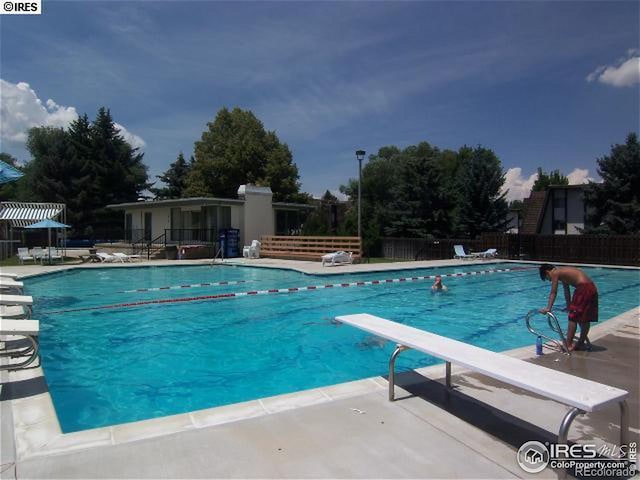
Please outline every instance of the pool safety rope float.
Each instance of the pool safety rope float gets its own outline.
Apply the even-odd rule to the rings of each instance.
[[[241,280],[237,281],[225,281],[193,284],[170,286],[156,287],[126,290],[115,292],[118,293],[127,293],[148,292],[152,292],[166,290],[173,290],[189,288],[208,287],[231,285],[241,284],[248,282],[245,280]]]
[[[83,311],[107,309],[133,307],[156,304],[178,303],[185,302],[211,300],[234,298],[249,296],[290,293],[319,290],[331,288],[344,288],[420,281],[426,280],[435,279],[436,274],[427,276],[405,277],[390,279],[364,281],[295,287],[228,293],[192,297],[148,300],[97,306],[84,307],[72,309],[52,311],[47,313],[51,314],[66,313]],[[440,277],[458,277],[510,272],[528,270],[537,267],[513,267],[515,268],[495,269],[458,273],[441,274]]]

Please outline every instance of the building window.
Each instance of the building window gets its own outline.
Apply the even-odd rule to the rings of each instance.
[[[231,207],[225,206],[221,206],[223,207],[219,207],[219,228],[226,229],[231,228]]]

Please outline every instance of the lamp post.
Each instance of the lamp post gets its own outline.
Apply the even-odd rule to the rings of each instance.
[[[356,157],[359,163],[359,172],[358,195],[358,237],[362,240],[361,231],[361,192],[362,170],[362,162],[365,156],[366,152],[363,150],[358,150],[354,153],[356,153]]]

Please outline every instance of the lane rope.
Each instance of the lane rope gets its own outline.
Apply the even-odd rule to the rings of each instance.
[[[156,304],[176,303],[233,298],[274,294],[293,293],[305,291],[312,291],[333,288],[344,288],[420,281],[434,279],[438,275],[434,275],[410,277],[405,277],[381,280],[360,281],[347,283],[340,283],[295,287],[227,293],[192,297],[148,300],[98,306],[93,306],[46,312],[50,314],[68,313],[83,311],[133,307]],[[458,273],[439,274],[442,277],[459,277],[528,270],[538,267],[513,267],[515,268],[495,269]]]
[[[226,281],[203,283],[171,286],[155,287],[126,290],[115,292],[118,293],[127,293],[150,292],[168,290],[176,290],[189,288],[208,287],[231,285],[241,284],[248,282],[245,280],[240,280],[236,281]]]

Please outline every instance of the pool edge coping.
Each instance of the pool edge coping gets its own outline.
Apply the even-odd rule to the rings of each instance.
[[[26,398],[3,401],[9,403],[10,415],[2,415],[12,417],[15,448],[15,462],[37,457],[55,456],[82,450],[119,445],[240,421],[276,414],[281,412],[358,396],[388,389],[388,382],[383,376],[376,376],[363,379],[304,390],[232,404],[150,419],[67,433],[62,433],[50,393],[46,392]],[[593,340],[620,330],[624,322],[637,321],[640,310],[639,305],[600,324],[593,326],[589,334]],[[501,352],[506,355],[524,360],[536,358],[534,346],[530,345]],[[414,370],[420,374],[432,378],[444,377],[444,363]],[[32,378],[43,375],[42,368],[16,372],[19,376]],[[466,373],[466,369],[453,365],[452,374]]]

